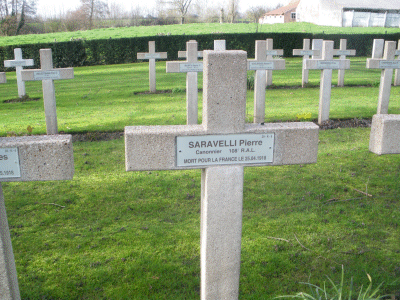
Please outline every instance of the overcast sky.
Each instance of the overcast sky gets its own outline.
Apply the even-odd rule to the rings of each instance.
[[[66,12],[75,9],[79,6],[80,0],[70,0],[66,1],[54,0],[38,0],[38,14],[44,16],[52,16],[57,15],[61,12]],[[249,7],[264,6],[273,7],[278,4],[284,5],[288,4],[291,0],[239,0],[239,10],[242,12],[246,11]],[[149,0],[145,1],[139,0],[108,0],[108,3],[120,3],[128,12],[132,8],[141,7],[143,10],[148,9],[148,12],[151,12],[154,8],[155,4],[155,0]],[[217,2],[221,3],[221,6],[228,6],[223,4],[228,2],[228,0],[208,0],[209,5],[215,7]]]

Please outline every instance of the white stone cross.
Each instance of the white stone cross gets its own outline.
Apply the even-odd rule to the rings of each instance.
[[[214,40],[214,51],[225,51],[226,49],[226,40]]]
[[[345,39],[340,39],[340,48],[338,49],[334,49],[333,54],[335,56],[340,56],[340,59],[346,59],[346,56],[355,56],[356,54],[356,50],[351,50],[347,49],[347,40]],[[338,86],[340,87],[344,87],[344,80],[345,70],[343,69],[339,69],[338,72]]]
[[[395,71],[394,86],[400,86],[400,73],[399,69],[396,69]],[[398,60],[400,60],[400,39],[398,42],[398,46],[397,50],[395,54],[396,55]]]
[[[329,115],[331,94],[332,74],[332,70],[337,69],[350,69],[350,60],[346,59],[337,59],[333,60],[333,51],[334,41],[323,41],[322,54],[322,59],[308,59],[304,61],[304,65],[305,69],[316,69],[321,70],[320,94],[319,101],[319,106],[318,123],[321,124],[325,121],[329,120]]]
[[[137,53],[137,59],[148,60],[149,60],[149,82],[150,90],[151,94],[156,92],[156,59],[167,59],[167,52],[155,52],[155,41],[150,41],[148,42],[149,52],[145,53]]]
[[[293,55],[296,56],[301,56],[303,57],[303,61],[310,58],[310,56],[317,55],[321,55],[321,50],[314,50],[310,49],[310,39],[303,39],[303,49],[293,49]],[[305,87],[308,82],[309,78],[309,70],[304,69],[304,64],[303,62],[302,73],[302,87]]]
[[[382,69],[381,76],[379,91],[379,95],[378,104],[377,114],[388,114],[388,109],[391,90],[391,86],[393,75],[393,69],[400,69],[400,60],[395,60],[396,48],[396,42],[392,41],[386,41],[385,46],[383,58],[368,58],[366,66],[369,69]]]
[[[70,135],[51,135],[46,136],[36,136],[14,137],[0,138],[0,298],[3,300],[19,300],[20,296],[16,269],[7,219],[4,196],[2,190],[1,182],[18,181],[38,181],[69,180],[73,178],[74,170],[72,139]]]
[[[249,59],[248,62],[248,70],[255,70],[254,87],[254,123],[264,123],[265,119],[265,109],[266,91],[265,93],[266,85],[266,72],[274,70],[285,70],[285,60],[281,59],[267,59],[272,55],[268,55],[267,48],[268,41],[262,40],[256,40],[255,56],[255,60]]]
[[[258,124],[245,124],[247,84],[247,53],[243,51],[204,51],[203,70],[203,121],[200,125],[145,126],[125,127],[125,155],[127,171],[160,170],[202,169],[201,206],[201,237],[200,241],[201,271],[201,299],[238,299],[239,287],[242,217],[244,166],[253,166],[315,163],[317,158],[318,126],[310,122]]]
[[[282,56],[283,54],[283,49],[274,49],[273,46],[273,39],[267,39],[266,42],[266,50],[267,60],[272,60],[273,58],[273,56]],[[272,81],[273,75],[272,70],[267,70],[266,73],[266,86],[271,86],[273,81],[273,79]]]
[[[4,66],[8,68],[16,68],[16,73],[18,90],[18,94],[19,98],[21,98],[26,95],[25,83],[22,79],[21,75],[21,71],[22,71],[24,66],[31,66],[35,65],[33,59],[23,59],[22,55],[22,51],[21,48],[15,48],[14,51],[14,60],[5,60],[4,62]]]
[[[58,132],[57,120],[56,105],[55,89],[54,84],[54,80],[73,79],[74,77],[74,73],[73,68],[59,68],[57,69],[53,68],[52,49],[41,49],[40,52],[41,69],[24,70],[21,72],[22,76],[22,80],[27,81],[42,81],[43,94],[46,123],[47,134],[57,134]]]
[[[0,72],[0,84],[5,83],[6,83],[6,76],[5,72]]]
[[[203,63],[197,60],[199,54],[198,49],[198,45],[196,41],[192,40],[186,43],[186,47],[187,61],[171,61],[166,63],[166,73],[187,73],[186,78],[186,93],[187,119],[187,124],[197,124],[198,120],[198,73],[203,71]]]
[[[322,53],[323,41],[325,40],[321,39],[313,39],[312,42],[312,50],[319,50],[319,55],[318,52],[317,52],[312,55],[312,59],[321,59],[322,57]]]

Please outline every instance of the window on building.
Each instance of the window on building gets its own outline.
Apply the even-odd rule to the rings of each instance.
[[[291,15],[291,17],[292,19],[296,19],[296,12],[292,12]]]

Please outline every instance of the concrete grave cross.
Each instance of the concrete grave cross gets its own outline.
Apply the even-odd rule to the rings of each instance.
[[[321,124],[325,121],[329,120],[329,115],[331,94],[332,74],[332,70],[337,69],[350,69],[350,60],[346,59],[345,60],[339,59],[333,60],[333,51],[334,41],[324,41],[322,51],[322,59],[308,59],[304,61],[304,69],[314,69],[321,70],[320,94],[319,101],[319,108],[318,123]]]
[[[283,54],[283,50],[281,49],[274,49],[273,46],[273,39],[267,39],[266,42],[266,50],[267,60],[272,60],[273,58],[273,56],[282,56]],[[266,73],[266,86],[271,86],[273,81],[273,79],[272,81],[273,75],[272,70],[267,70]]]
[[[264,123],[265,117],[266,83],[266,72],[274,70],[285,70],[285,60],[281,59],[268,59],[268,57],[272,55],[267,55],[267,47],[268,41],[262,40],[257,40],[256,43],[255,55],[255,59],[251,60],[252,59],[248,60],[248,70],[255,70],[254,87],[254,123]]]
[[[303,49],[293,49],[293,55],[296,56],[301,56],[303,57],[303,61],[310,58],[310,56],[317,55],[319,56],[321,54],[321,50],[314,50],[310,49],[310,39],[303,39]],[[309,70],[306,70],[303,65],[302,70],[302,87],[306,87],[304,86],[308,83],[309,77]]]
[[[19,300],[20,296],[14,258],[7,219],[4,196],[2,190],[1,182],[20,181],[40,181],[69,180],[73,178],[74,170],[72,139],[71,135],[50,135],[46,136],[36,136],[14,137],[0,138],[0,298],[3,300]]]
[[[74,73],[73,68],[59,68],[57,69],[53,68],[52,49],[41,49],[40,52],[41,69],[24,70],[21,72],[22,76],[22,80],[27,81],[42,81],[43,94],[45,115],[46,121],[47,134],[58,134],[55,91],[54,80],[74,79]]]
[[[400,84],[400,73],[399,69],[396,69],[395,72],[394,86],[399,86]],[[396,55],[398,60],[400,60],[400,39],[398,42],[398,46],[397,50],[395,54]]]
[[[6,76],[5,72],[0,72],[0,84],[5,83],[6,83]]]
[[[226,49],[226,40],[214,40],[214,51],[225,51]]]
[[[322,51],[323,43],[323,39],[313,39],[312,42],[312,50],[318,50],[319,52],[320,53],[316,52],[312,55],[312,59],[321,59],[322,57]]]
[[[150,92],[155,94],[156,90],[156,60],[161,59],[167,59],[167,52],[155,52],[155,41],[150,41],[148,42],[149,52],[145,53],[137,53],[137,59],[148,60],[149,60],[149,80]]]
[[[166,63],[166,73],[187,73],[186,78],[187,119],[187,124],[197,124],[198,120],[198,77],[197,73],[203,71],[203,63],[197,61],[198,55],[199,55],[197,42],[192,40],[186,43],[187,61],[171,61]]]
[[[391,86],[393,75],[393,69],[400,69],[400,60],[395,60],[396,50],[396,42],[392,41],[386,41],[385,45],[383,58],[368,58],[366,66],[369,69],[380,69],[382,70],[379,90],[379,94],[377,114],[388,114],[388,109],[391,90]]]
[[[203,98],[203,121],[201,125],[145,126],[125,127],[125,155],[127,171],[160,170],[202,169],[201,192],[201,237],[200,241],[201,271],[201,299],[238,299],[240,267],[244,166],[266,166],[311,163],[317,162],[318,126],[310,122],[298,123],[245,124],[247,84],[247,53],[243,51],[204,51],[203,72],[204,93]]]
[[[5,60],[4,63],[4,67],[11,68],[16,68],[16,73],[18,90],[18,94],[19,98],[21,98],[26,95],[25,83],[22,79],[21,73],[23,69],[24,66],[31,66],[35,65],[33,59],[23,59],[22,55],[22,51],[21,48],[15,48],[14,51],[14,60]]]
[[[334,49],[333,54],[335,56],[340,56],[340,59],[346,59],[346,56],[355,56],[356,54],[356,50],[351,50],[347,49],[347,40],[345,39],[340,39],[340,49]],[[338,72],[338,85],[339,87],[343,87],[344,85],[344,80],[345,70],[343,69],[339,69]]]

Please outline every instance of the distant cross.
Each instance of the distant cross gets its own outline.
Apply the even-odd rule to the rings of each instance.
[[[192,40],[186,43],[186,49],[187,61],[171,61],[166,63],[166,73],[187,73],[186,85],[187,113],[187,124],[197,124],[198,120],[198,73],[203,71],[203,63],[198,61],[197,59],[199,55],[198,49],[198,45],[196,41]]]
[[[318,126],[310,122],[300,123],[245,124],[246,107],[247,55],[245,51],[204,51],[203,72],[204,93],[203,98],[203,120],[201,125],[147,126],[125,127],[125,154],[127,171],[160,170],[202,169],[201,192],[201,238],[200,242],[201,272],[201,299],[238,299],[239,289],[243,194],[244,166],[281,165],[311,163],[317,162]]]
[[[5,83],[6,83],[6,76],[5,72],[0,72],[0,84]]]
[[[296,56],[303,56],[303,61],[310,58],[310,56],[316,55],[320,55],[321,51],[319,50],[311,50],[310,47],[310,39],[303,39],[303,49],[293,49],[293,55]],[[305,87],[308,82],[309,78],[309,70],[305,69],[303,63],[302,70],[302,87]]]
[[[395,72],[394,86],[400,86],[400,73],[399,69],[396,69]],[[398,42],[398,46],[397,50],[395,54],[396,55],[398,60],[400,60],[400,39]]]
[[[156,60],[159,59],[167,59],[167,52],[155,52],[155,41],[150,41],[148,42],[149,52],[147,53],[137,53],[137,59],[148,60],[149,60],[149,80],[150,92],[155,94],[156,90]]]
[[[282,56],[283,54],[283,50],[281,49],[274,49],[273,46],[273,39],[267,39],[266,42],[266,50],[267,60],[273,60],[273,57],[276,56]],[[273,75],[272,70],[267,70],[266,73],[266,86],[271,86],[273,81],[273,79],[272,81]]]
[[[26,95],[25,84],[26,83],[22,80],[21,73],[22,71],[24,66],[31,66],[35,65],[33,59],[23,59],[22,56],[22,52],[21,48],[15,48],[14,51],[14,60],[5,60],[4,62],[4,66],[8,68],[16,68],[16,73],[18,90],[18,94],[19,98],[21,98]]]
[[[393,75],[393,69],[400,69],[400,60],[395,60],[396,50],[396,42],[392,41],[386,41],[384,51],[383,58],[371,58],[367,59],[366,67],[369,69],[382,69],[381,76],[379,91],[379,95],[378,104],[377,114],[388,114],[388,109],[391,90],[391,86]]]
[[[59,68],[57,69],[53,68],[52,49],[41,49],[40,52],[41,69],[24,70],[21,72],[23,81],[42,81],[43,96],[44,102],[44,106],[46,121],[47,134],[58,134],[55,91],[54,80],[74,79],[74,73],[73,68]]]
[[[214,51],[225,51],[226,49],[226,40],[214,40]]]
[[[316,50],[320,52],[316,52],[312,55],[312,59],[321,59],[322,57],[322,51],[323,43],[323,39],[313,39],[312,42],[312,50]]]
[[[356,50],[348,50],[347,47],[347,40],[345,39],[340,39],[340,49],[335,49],[333,55],[336,56],[340,56],[341,61],[342,60],[346,59],[346,56],[355,56],[356,54]],[[344,80],[345,70],[343,69],[339,69],[338,72],[338,85],[339,87],[343,87],[344,85]]]
[[[74,170],[72,139],[71,135],[53,135],[51,136],[36,136],[14,137],[0,138],[0,298],[3,300],[17,300],[21,299],[18,285],[17,275],[7,219],[4,196],[2,189],[1,182],[18,181],[38,181],[69,180],[73,178]]]
[[[263,40],[257,40],[256,43],[255,56],[255,60],[248,60],[248,70],[255,70],[254,93],[254,123],[264,123],[265,119],[265,109],[266,91],[265,93],[266,85],[266,72],[274,70],[285,70],[285,60],[281,59],[267,59],[271,55],[267,55],[267,41]]]
[[[325,121],[329,120],[329,115],[331,94],[332,74],[332,70],[337,69],[350,69],[350,61],[347,59],[343,60],[341,59],[337,59],[333,60],[333,56],[334,50],[333,51],[334,41],[324,41],[322,49],[322,59],[311,59],[305,60],[304,65],[306,69],[316,69],[321,70],[320,94],[319,103],[319,108],[318,123],[321,124]]]

